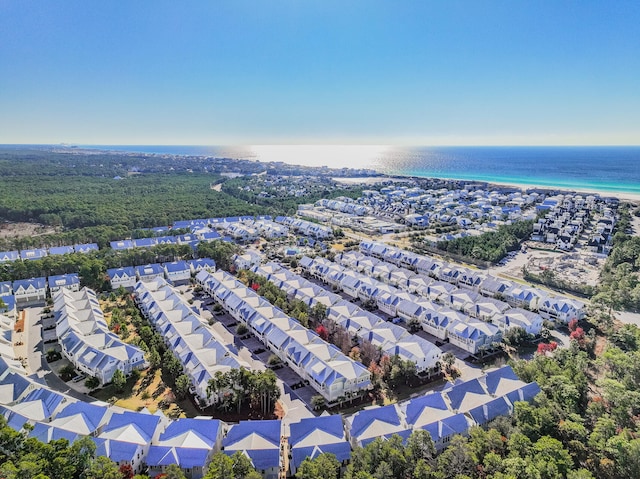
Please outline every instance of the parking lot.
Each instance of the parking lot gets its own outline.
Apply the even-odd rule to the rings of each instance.
[[[273,353],[257,338],[249,333],[241,337],[235,333],[238,322],[230,314],[213,311],[215,304],[207,301],[202,301],[203,307],[214,319],[225,327],[228,331],[234,335],[234,340],[236,347],[241,348],[243,347],[250,351],[253,359],[266,366],[270,357]],[[285,386],[285,392],[291,395],[293,400],[297,398],[303,401],[309,409],[312,409],[311,398],[319,393],[314,388],[305,384],[297,373],[283,362],[277,366],[271,368]]]

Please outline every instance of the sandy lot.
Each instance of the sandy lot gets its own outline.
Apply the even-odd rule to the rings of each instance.
[[[36,236],[54,233],[58,230],[55,227],[42,225],[35,223],[0,223],[0,238],[15,238],[27,236]]]

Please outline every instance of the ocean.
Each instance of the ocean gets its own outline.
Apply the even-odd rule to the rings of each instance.
[[[624,193],[640,194],[640,147],[433,147],[395,147],[372,145],[263,145],[236,147],[202,146],[106,146],[93,145],[83,147],[109,150],[164,154],[242,158],[260,161],[281,161],[286,163],[335,168],[369,168],[386,174],[487,181],[545,186],[569,189],[588,189]]]

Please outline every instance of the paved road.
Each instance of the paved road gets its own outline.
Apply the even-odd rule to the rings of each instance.
[[[45,346],[42,337],[42,322],[40,318],[42,308],[27,308],[25,318],[25,331],[24,340],[27,353],[27,368],[31,373],[45,380],[49,388],[85,402],[93,402],[95,399],[74,390],[52,372],[45,357]]]

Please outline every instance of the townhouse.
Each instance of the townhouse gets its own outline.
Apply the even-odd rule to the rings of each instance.
[[[111,382],[114,373],[118,369],[127,376],[135,369],[145,369],[148,365],[145,360],[143,351],[139,348],[124,342],[115,334],[109,330],[95,293],[86,287],[79,291],[73,292],[67,289],[62,289],[53,295],[53,310],[56,323],[56,333],[63,355],[73,363],[74,367],[91,376],[99,379],[101,385]]]

